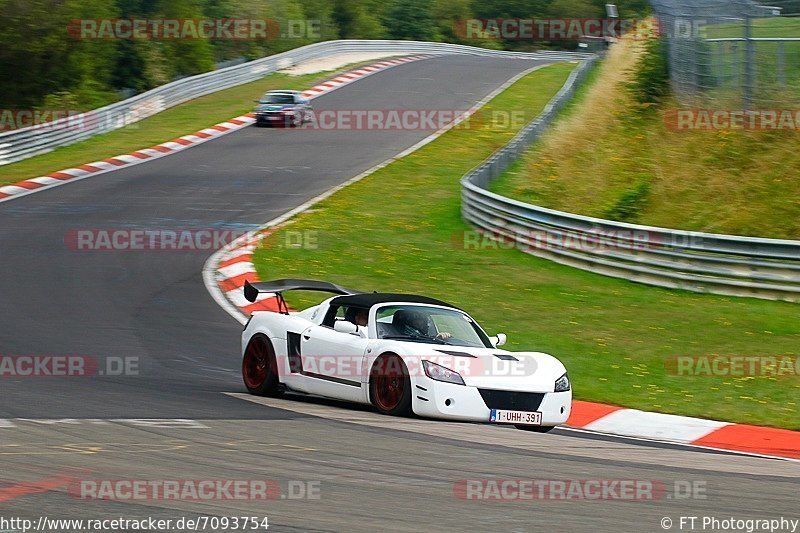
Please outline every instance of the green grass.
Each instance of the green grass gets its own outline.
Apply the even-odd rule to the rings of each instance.
[[[794,130],[770,131],[676,131],[667,127],[668,113],[679,105],[671,100],[644,113],[625,88],[636,62],[636,43],[625,43],[614,49],[580,93],[575,105],[561,115],[553,127],[491,186],[493,191],[541,206],[585,215],[656,226],[708,232],[791,239],[800,239],[800,180],[796,180],[796,169],[800,168],[800,135]]]
[[[268,75],[261,79],[195,99],[123,128],[19,162],[0,167],[0,185],[15,183],[28,178],[35,177],[148,147],[209,127],[252,110],[256,99],[269,89],[284,89],[303,90],[333,76],[334,71],[320,73],[294,76],[278,73]],[[341,70],[350,70],[357,65],[349,65]]]
[[[800,17],[784,16],[772,17],[755,18],[751,19],[752,37],[757,38],[777,37],[786,38],[795,38],[800,37]],[[706,38],[740,37],[744,37],[744,21],[734,23],[704,24],[700,27]]]
[[[564,267],[517,251],[492,248],[470,249],[463,245],[466,227],[461,218],[459,178],[513,136],[514,130],[453,129],[432,143],[326,199],[271,236],[254,255],[260,278],[300,277],[324,279],[365,290],[417,292],[446,300],[469,311],[490,333],[507,332],[510,350],[541,350],[558,356],[569,367],[576,398],[664,412],[799,429],[798,402],[800,387],[799,379],[684,377],[668,375],[665,362],[675,355],[736,354],[796,354],[800,336],[797,306],[784,303],[710,296],[648,287]],[[486,112],[526,109],[536,115],[564,82],[572,65],[558,64],[528,75],[487,104]],[[316,248],[283,247],[288,232],[315,232]],[[310,301],[303,297],[289,301],[297,307]]]
[[[752,44],[754,56],[754,89],[752,107],[757,108],[767,108],[779,106],[800,106],[797,94],[800,84],[800,42],[754,42]],[[741,106],[741,89],[745,79],[745,42],[716,42],[707,44],[699,49],[699,57],[703,58],[703,63],[699,68],[700,82],[707,90],[705,94],[706,101],[714,101],[721,105]],[[800,17],[788,17],[752,18],[751,32],[752,38],[800,38]],[[707,38],[743,38],[745,34],[744,21],[703,25],[700,34]]]

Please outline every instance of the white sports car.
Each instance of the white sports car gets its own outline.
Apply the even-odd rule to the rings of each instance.
[[[536,352],[510,352],[498,349],[506,340],[504,333],[491,337],[466,313],[447,303],[427,297],[407,294],[363,293],[322,281],[286,279],[244,285],[246,300],[256,301],[260,293],[275,293],[279,310],[253,312],[242,333],[243,379],[249,392],[257,395],[278,396],[289,391],[373,405],[382,413],[393,415],[414,414],[425,417],[505,424],[532,431],[546,432],[569,419],[572,398],[570,382],[563,363],[548,354]],[[290,311],[282,295],[287,290],[324,291],[338,295],[300,312]]]

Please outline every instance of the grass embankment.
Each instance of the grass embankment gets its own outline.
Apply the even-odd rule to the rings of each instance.
[[[268,90],[281,89],[303,90],[333,76],[336,71],[318,73],[296,76],[279,73],[270,74],[259,80],[221,91],[195,99],[123,128],[16,163],[0,167],[0,185],[5,185],[45,174],[149,147],[214,125],[253,110],[255,100]],[[356,65],[350,65],[340,70],[350,70]]]
[[[800,131],[744,131],[740,130],[694,131],[670,129],[666,123],[677,104],[668,101],[655,108],[643,109],[626,89],[642,51],[642,42],[623,41],[613,48],[590,87],[581,94],[579,104],[571,107],[527,154],[492,185],[494,191],[528,202],[556,209],[605,218],[665,227],[711,232],[794,239],[800,238],[800,180],[795,179],[800,163]]]
[[[664,412],[799,429],[800,378],[753,378],[681,377],[669,374],[666,363],[676,355],[740,354],[796,354],[800,339],[797,306],[785,303],[711,296],[648,287],[572,269],[513,250],[473,249],[463,246],[466,227],[461,219],[459,178],[503,144],[516,132],[506,129],[453,129],[432,143],[326,199],[271,236],[255,254],[255,262],[261,278],[302,277],[325,279],[362,289],[415,292],[445,299],[469,311],[490,332],[507,332],[510,350],[542,350],[562,358],[572,375],[576,398]],[[538,113],[564,82],[571,65],[558,64],[530,74],[487,104],[484,114],[522,110]],[[317,249],[283,247],[288,231],[316,232]],[[291,300],[296,307],[307,301]]]

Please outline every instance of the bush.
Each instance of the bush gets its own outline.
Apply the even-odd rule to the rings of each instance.
[[[624,191],[612,206],[605,211],[604,216],[610,219],[622,222],[635,222],[646,203],[650,192],[650,184],[651,176],[643,174],[639,176],[638,182],[632,187]]]
[[[645,51],[635,67],[634,80],[627,85],[636,102],[644,106],[651,106],[660,104],[670,93],[669,76],[666,41],[661,38],[648,41],[645,45]]]

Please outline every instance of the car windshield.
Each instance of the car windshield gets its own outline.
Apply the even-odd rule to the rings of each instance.
[[[261,99],[260,103],[265,104],[294,104],[294,96],[290,94],[267,93]]]
[[[470,347],[491,348],[492,346],[487,336],[470,317],[458,310],[439,307],[407,305],[390,305],[379,308],[376,313],[376,325],[379,338],[405,340],[415,342],[423,342],[447,345]]]

